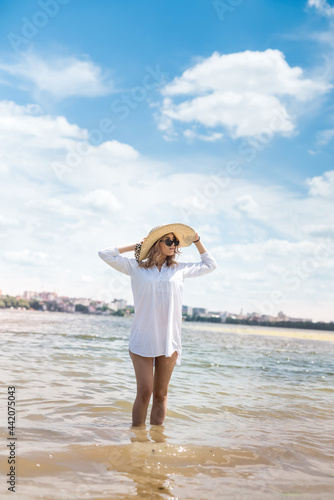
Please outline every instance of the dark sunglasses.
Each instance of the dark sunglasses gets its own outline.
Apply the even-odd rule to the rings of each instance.
[[[173,240],[168,237],[164,240],[160,240],[163,241],[169,248],[174,242],[174,244],[176,248],[179,244],[180,243],[178,239],[174,238],[173,239]]]

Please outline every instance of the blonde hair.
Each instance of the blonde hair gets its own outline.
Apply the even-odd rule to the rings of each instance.
[[[140,261],[138,265],[143,268],[148,269],[153,267],[157,265],[162,254],[160,250],[159,242],[163,240],[164,236],[156,241],[149,251],[147,257],[144,261]],[[172,267],[179,266],[175,259],[175,255],[180,253],[179,247],[175,247],[175,251],[174,255],[166,256],[165,262],[168,267]]]

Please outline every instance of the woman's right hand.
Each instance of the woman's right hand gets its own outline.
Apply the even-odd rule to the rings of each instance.
[[[142,241],[141,240],[139,244],[141,244],[142,245],[144,241],[145,237]],[[135,250],[135,248],[137,244],[137,243],[133,245],[133,250]]]

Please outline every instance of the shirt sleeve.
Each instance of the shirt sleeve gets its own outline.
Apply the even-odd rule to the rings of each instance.
[[[182,265],[183,277],[186,278],[191,278],[207,274],[213,271],[217,268],[217,263],[211,254],[207,250],[207,252],[200,254],[201,262],[191,263],[178,263]]]
[[[98,252],[99,257],[103,260],[109,265],[115,269],[123,273],[129,275],[133,275],[132,270],[135,265],[137,265],[137,261],[133,258],[128,258],[120,255],[120,253],[117,247],[109,247]]]

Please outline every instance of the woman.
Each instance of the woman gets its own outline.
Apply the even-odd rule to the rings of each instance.
[[[167,409],[167,393],[170,380],[175,364],[181,365],[181,341],[182,303],[183,282],[184,278],[197,277],[213,271],[217,266],[216,261],[203,245],[197,233],[187,225],[176,223],[154,227],[141,243],[122,247],[112,247],[99,251],[98,255],[108,264],[115,269],[130,276],[134,302],[135,313],[130,333],[129,351],[133,364],[137,382],[137,393],[132,412],[132,426],[140,426],[145,424],[149,402],[153,391],[153,401],[150,420],[150,425],[163,425]],[[175,257],[180,253],[179,247],[189,246],[193,243],[197,246],[202,261],[194,263],[176,262]],[[135,250],[135,258],[126,258],[119,254]]]

